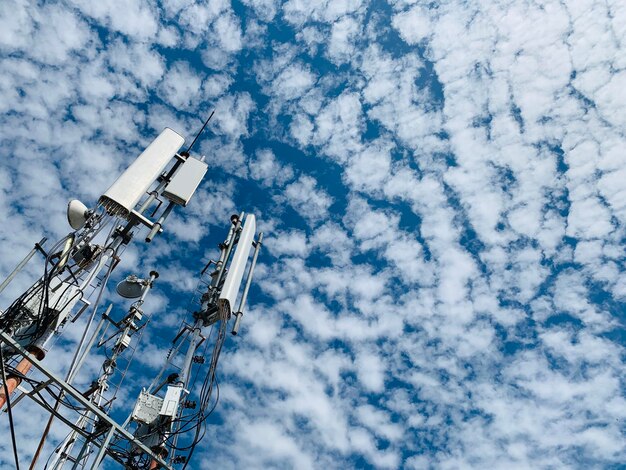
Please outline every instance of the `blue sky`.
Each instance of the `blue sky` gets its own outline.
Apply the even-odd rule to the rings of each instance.
[[[216,252],[232,212],[253,211],[267,237],[240,337],[227,339],[219,369],[221,399],[192,468],[517,468],[618,468],[626,460],[624,378],[626,166],[626,5],[618,1],[473,2],[244,0],[212,2],[119,0],[44,2],[13,1],[0,4],[0,210],[7,222],[0,227],[0,274],[6,274],[42,235],[57,239],[68,232],[64,211],[68,200],[76,196],[91,206],[119,173],[165,125],[191,138],[213,108],[216,114],[197,150],[209,162],[209,172],[192,204],[171,218],[164,234],[149,246],[138,240],[129,247],[115,278],[156,269],[162,272],[146,308],[154,312],[126,393],[115,407],[119,417],[128,412],[141,386],[152,378],[186,309],[200,269]],[[34,449],[43,415],[29,404],[15,410],[28,427],[21,430],[20,446],[25,460]],[[34,262],[2,297],[3,306],[40,273]],[[80,331],[68,328],[55,350],[60,371]],[[11,449],[1,442],[0,463],[10,469]],[[94,357],[80,380],[89,383],[100,359]],[[120,312],[128,306],[111,294]],[[60,426],[52,430],[55,440],[64,436]]]

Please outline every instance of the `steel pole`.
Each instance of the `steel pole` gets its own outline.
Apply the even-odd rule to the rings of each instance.
[[[164,468],[171,469],[172,467],[123,427],[115,421],[105,412],[82,395],[79,391],[46,368],[41,361],[31,354],[12,338],[6,334],[0,331],[0,341],[4,342],[21,355],[29,359],[33,366],[56,384],[83,407],[95,415],[101,420],[112,426],[114,431],[121,435],[122,437],[141,449],[141,451],[149,455],[152,459],[156,459]]]
[[[40,250],[47,240],[48,238],[44,237],[36,244],[24,258],[20,262],[0,285],[0,292],[1,294],[14,278],[25,266],[32,258],[36,252]]]
[[[256,242],[255,249],[250,267],[247,275],[246,282],[238,308],[235,314],[235,322],[231,331],[232,335],[237,335],[239,328],[245,305],[251,284],[253,274],[256,264],[259,252],[262,245],[263,237],[263,232],[261,232],[258,237]]]

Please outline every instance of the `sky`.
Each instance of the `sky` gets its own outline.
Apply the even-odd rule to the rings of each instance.
[[[114,406],[118,417],[128,414],[140,389],[153,378],[191,299],[199,272],[226,234],[230,213],[253,212],[266,237],[239,337],[226,339],[219,366],[220,400],[200,449],[195,453],[192,468],[304,469],[360,468],[395,469],[618,469],[626,460],[625,342],[626,272],[624,251],[626,212],[626,9],[624,1],[552,0],[448,1],[274,0],[208,1],[79,0],[35,2],[11,0],[0,2],[0,273],[4,277],[43,235],[56,240],[70,231],[64,216],[68,199],[78,198],[91,207],[115,178],[166,125],[191,140],[213,108],[216,114],[195,151],[209,163],[209,172],[191,204],[171,217],[163,234],[147,246],[140,237],[128,248],[113,280],[157,269],[161,274],[146,306],[154,318],[141,343],[124,393]],[[15,409],[23,466],[34,450],[46,415],[25,401]],[[42,259],[32,262],[0,298],[3,308],[41,273]],[[62,373],[80,329],[67,327],[48,364]],[[0,468],[12,468],[10,440],[0,441]],[[80,380],[88,385],[99,361],[94,355]],[[129,307],[111,292],[118,314]],[[51,432],[56,442],[65,435],[60,425]]]

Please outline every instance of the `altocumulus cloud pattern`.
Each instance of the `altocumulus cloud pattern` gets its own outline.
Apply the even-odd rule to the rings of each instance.
[[[0,214],[0,273],[6,275],[42,234],[57,238],[68,232],[64,212],[68,198],[78,197],[90,204],[165,125],[192,137],[213,107],[217,112],[198,150],[207,157],[211,172],[188,209],[172,217],[164,235],[146,252],[142,242],[131,245],[116,278],[157,268],[162,275],[146,308],[155,313],[124,395],[116,401],[117,418],[127,414],[143,382],[154,374],[187,307],[197,274],[220,240],[231,212],[254,210],[267,237],[240,337],[227,340],[218,372],[222,397],[192,467],[229,469],[296,468],[300,469],[359,468],[457,469],[618,468],[626,461],[624,378],[626,155],[626,5],[622,0],[397,1],[323,0],[160,1],[120,0],[41,2],[12,0],[0,2]],[[35,449],[46,416],[26,401],[15,409],[23,464]],[[48,364],[62,372],[79,333],[70,329],[55,346],[56,359]],[[40,272],[35,262],[3,295],[3,307]],[[0,440],[1,467],[13,466],[9,439]],[[80,379],[88,385],[102,358],[94,357]],[[57,425],[51,435],[58,442],[67,432]]]

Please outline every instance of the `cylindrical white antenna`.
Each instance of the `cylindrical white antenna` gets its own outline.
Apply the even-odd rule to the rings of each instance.
[[[235,306],[236,298],[239,291],[256,231],[256,220],[253,214],[246,215],[245,223],[241,232],[237,246],[230,265],[229,270],[220,294],[218,303],[221,313],[221,317],[226,319],[230,318],[232,310]]]
[[[235,322],[231,332],[233,335],[237,335],[240,325],[250,287],[258,256],[263,240],[263,232],[260,232],[257,240],[254,244],[255,249],[251,263],[247,274],[246,281],[237,312],[235,314]]]

